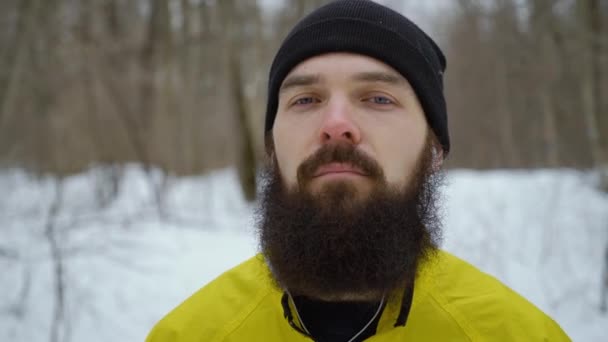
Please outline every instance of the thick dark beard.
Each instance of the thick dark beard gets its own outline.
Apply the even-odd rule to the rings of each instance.
[[[338,300],[345,297],[358,296],[368,299],[378,299],[398,288],[409,286],[413,283],[419,264],[436,252],[440,238],[441,226],[437,204],[439,187],[443,182],[442,172],[432,172],[432,158],[430,138],[419,159],[413,176],[405,189],[395,189],[387,185],[382,173],[372,172],[379,169],[373,161],[357,152],[344,152],[344,146],[336,147],[340,152],[330,147],[303,163],[298,172],[298,186],[286,190],[275,159],[264,169],[260,206],[256,215],[260,248],[268,264],[276,286],[293,294],[328,300]],[[376,176],[374,190],[366,197],[357,199],[355,186],[347,182],[339,182],[326,186],[320,194],[313,194],[306,190],[306,165],[327,163],[332,161],[347,162],[349,158],[353,157],[353,164],[365,167]],[[337,160],[326,156],[338,156]]]

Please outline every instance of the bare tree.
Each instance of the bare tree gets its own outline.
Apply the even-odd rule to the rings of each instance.
[[[608,246],[606,246],[604,253],[604,262],[603,269],[601,274],[600,304],[600,311],[605,313],[608,309]]]
[[[502,143],[502,150],[506,163],[510,165],[522,165],[517,148],[514,118],[515,109],[513,103],[519,101],[512,90],[513,84],[511,62],[517,50],[515,49],[516,45],[514,41],[520,40],[520,33],[517,27],[517,14],[515,9],[515,5],[512,0],[499,0],[493,18],[494,25],[496,26],[492,41],[498,45],[496,50],[496,64],[494,69],[496,76],[496,92],[495,96],[497,100],[496,106],[500,139]]]
[[[262,153],[266,77],[271,57],[288,30],[299,17],[328,0],[293,0],[271,16],[264,13],[257,1],[142,0],[138,1],[104,0],[25,0],[0,3],[0,24],[7,28],[0,35],[0,163],[25,166],[35,171],[68,173],[79,171],[91,165],[138,162],[147,170],[158,168],[165,174],[191,174],[237,164],[245,194],[254,193],[254,171]],[[450,166],[481,168],[512,167],[566,167],[606,169],[608,119],[604,116],[608,102],[602,95],[608,83],[608,34],[604,23],[608,10],[602,1],[496,0],[459,0],[447,17],[441,13],[448,40],[441,42],[449,61],[446,77],[451,131],[455,147],[450,159]],[[161,189],[168,183],[160,177],[149,183]]]
[[[24,0],[20,2],[16,15],[17,16],[16,35],[13,40],[8,43],[11,47],[6,50],[4,58],[6,65],[6,70],[11,71],[6,78],[0,78],[0,119],[0,131],[2,131],[5,122],[15,111],[15,101],[16,95],[19,91],[19,86],[23,77],[27,63],[26,55],[28,52],[28,44],[31,44],[33,38],[36,33],[36,18],[41,8],[43,1],[39,0]]]
[[[65,337],[66,329],[65,305],[66,291],[65,266],[61,245],[61,240],[60,233],[56,224],[56,219],[61,209],[63,197],[63,180],[59,178],[54,178],[54,195],[50,205],[45,224],[45,236],[49,244],[52,270],[54,284],[53,288],[55,303],[51,322],[50,341],[55,342],[63,341]]]
[[[582,49],[583,61],[581,94],[586,131],[589,142],[594,167],[601,172],[601,187],[608,191],[608,161],[606,158],[606,154],[602,152],[601,141],[601,133],[599,125],[599,117],[601,109],[601,82],[603,69],[600,64],[601,58],[600,41],[601,33],[602,13],[599,9],[599,0],[588,0],[586,1],[578,1],[577,6]]]
[[[556,105],[555,92],[555,85],[558,80],[559,66],[559,57],[564,55],[558,51],[556,38],[560,33],[557,28],[553,5],[555,1],[545,0],[531,0],[531,11],[530,18],[532,34],[533,49],[530,51],[545,62],[538,65],[537,82],[539,83],[538,92],[543,122],[542,128],[543,146],[545,150],[546,160],[546,165],[550,167],[557,167],[560,165],[559,154]]]
[[[226,42],[229,65],[230,95],[233,100],[235,113],[238,119],[237,135],[241,142],[239,148],[239,153],[240,157],[237,164],[240,182],[245,198],[250,201],[255,198],[256,190],[256,162],[254,134],[251,127],[251,115],[244,90],[246,80],[243,74],[241,57],[247,52],[242,48],[244,40],[243,37],[246,33],[242,27],[245,16],[241,14],[246,12],[248,17],[260,15],[257,5],[238,3],[234,0],[227,0],[222,2],[221,7],[223,21],[226,23]],[[246,6],[242,10],[240,6]]]

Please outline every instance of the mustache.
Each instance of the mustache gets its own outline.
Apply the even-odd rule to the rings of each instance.
[[[340,163],[349,164],[358,169],[371,179],[379,181],[384,180],[384,172],[378,163],[364,152],[356,148],[354,145],[346,143],[334,143],[336,144],[324,145],[300,164],[297,170],[297,178],[300,185],[308,183],[313,177],[318,168],[324,165],[332,163]]]

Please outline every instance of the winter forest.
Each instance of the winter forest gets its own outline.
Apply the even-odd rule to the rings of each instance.
[[[218,275],[257,252],[252,216],[256,204],[257,172],[264,159],[263,131],[268,70],[280,42],[298,19],[327,0],[0,0],[0,309],[0,341],[143,341],[150,328],[169,310]],[[608,337],[608,0],[377,0],[409,17],[435,38],[447,56],[445,85],[452,150],[447,160],[447,184],[444,190],[444,233],[442,247],[496,277],[554,318],[574,341],[605,341]]]

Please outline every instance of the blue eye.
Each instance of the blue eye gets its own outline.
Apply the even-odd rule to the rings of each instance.
[[[393,104],[393,101],[386,97],[380,96],[375,96],[369,99],[375,104],[386,105]]]
[[[292,103],[294,104],[292,105],[308,105],[317,102],[313,97],[306,97],[298,99]]]

